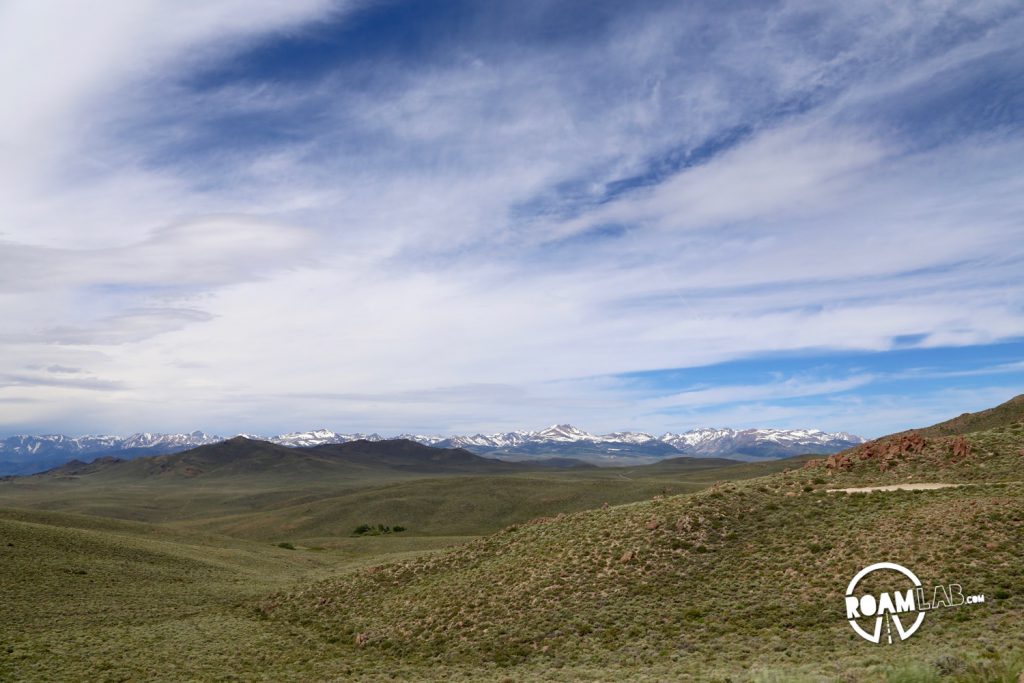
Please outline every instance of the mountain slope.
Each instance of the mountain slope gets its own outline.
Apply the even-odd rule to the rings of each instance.
[[[578,461],[562,458],[529,463],[512,463],[477,455],[463,449],[437,448],[402,439],[374,441],[361,440],[306,448],[292,448],[240,436],[179,453],[126,460],[107,456],[85,463],[77,460],[33,476],[37,478],[68,477],[88,477],[94,480],[141,480],[170,477],[199,479],[247,477],[269,475],[289,479],[305,476],[355,476],[373,472],[441,475],[448,474],[491,474],[586,466]]]
[[[139,457],[129,460],[108,456],[98,458],[87,464],[75,461],[33,476],[34,479],[61,477],[86,477],[93,481],[140,481],[157,478],[167,479],[174,478],[232,478],[284,470],[290,475],[337,469],[345,464],[313,456],[306,452],[244,437],[234,438],[172,454]]]
[[[905,432],[878,439],[827,458],[811,459],[804,464],[803,471],[812,477],[826,476],[832,486],[890,485],[908,482],[972,483],[977,482],[1024,481],[1024,421],[963,435],[942,437],[922,436],[920,432]]]
[[[345,443],[319,446],[308,450],[308,452],[342,462],[357,464],[368,467],[387,468],[400,471],[440,473],[453,472],[509,472],[527,469],[523,466],[477,455],[461,448],[445,448],[428,446],[404,439],[377,441],[358,440]]]
[[[1024,480],[1024,394],[993,408],[975,413],[965,413],[958,417],[927,427],[900,432],[869,441],[826,458],[810,459],[803,467],[822,473],[835,481],[871,483],[877,485],[897,484],[907,480],[952,483],[986,481],[1009,481]]]
[[[1024,421],[1024,394],[1017,396],[1002,404],[993,408],[973,413],[965,413],[959,416],[926,428],[915,430],[923,436],[943,436],[960,435],[1005,426]]]

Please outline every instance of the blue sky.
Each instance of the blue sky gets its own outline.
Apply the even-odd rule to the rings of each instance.
[[[188,431],[276,433],[316,427],[396,433],[496,431],[570,421],[589,430],[682,431],[699,425],[813,427],[874,436],[994,405],[1024,391],[1024,11],[1017,2],[798,3],[558,2],[267,1],[40,3],[17,0],[0,6],[0,87],[11,106],[0,115],[0,433]]]

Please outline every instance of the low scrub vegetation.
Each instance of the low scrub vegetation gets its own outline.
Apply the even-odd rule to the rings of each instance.
[[[427,533],[437,533],[446,514],[460,530],[467,514],[484,530],[508,513],[514,521],[495,533],[470,539],[405,531],[383,506],[368,519],[394,519],[373,525],[292,491],[278,527],[248,540],[221,535],[222,529],[256,529],[269,513],[263,511],[149,524],[58,512],[0,509],[0,592],[5,598],[0,627],[0,680],[161,680],[744,681],[1017,681],[1024,666],[1024,427],[1016,423],[966,435],[902,434],[828,458],[776,465],[776,474],[738,481],[676,481],[627,484],[634,503],[602,505],[614,475],[467,478],[380,485],[373,495],[408,493],[417,496],[409,518],[426,520],[426,501],[437,500]],[[920,631],[903,644],[875,646],[859,638],[844,620],[843,591],[857,570],[884,559],[911,567],[926,584],[959,582],[969,594],[985,594],[985,603],[929,613]],[[959,484],[934,490],[839,493],[834,489],[915,482]],[[123,507],[124,499],[78,497],[75,504],[125,514],[153,514],[150,508]],[[248,491],[234,499],[234,506],[274,506],[283,495]],[[529,493],[511,512],[493,515],[494,492]],[[170,488],[154,504],[166,515],[179,490]],[[740,478],[758,472],[759,466],[730,468]],[[474,494],[462,500],[452,495],[462,485]]]
[[[353,534],[358,536],[369,535],[380,535],[394,533],[400,533],[406,531],[405,526],[396,525],[394,527],[382,524],[373,525],[367,524],[361,524],[353,530]]]

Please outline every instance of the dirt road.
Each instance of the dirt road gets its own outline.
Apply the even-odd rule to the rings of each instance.
[[[960,484],[940,483],[907,483],[903,484],[837,489],[830,489],[829,492],[857,493],[864,492],[904,490],[929,490],[961,486]]]

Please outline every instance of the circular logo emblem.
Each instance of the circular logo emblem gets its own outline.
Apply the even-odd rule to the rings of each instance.
[[[883,636],[883,622],[885,626],[885,636],[889,644],[894,642],[894,635],[901,641],[907,639],[916,632],[923,622],[925,613],[917,608],[915,591],[923,585],[914,573],[902,566],[891,562],[882,562],[868,566],[856,574],[848,585],[845,596],[847,617],[851,626],[858,635],[873,643],[880,643]],[[868,576],[882,571],[897,573],[884,584],[889,589],[879,593],[857,591],[858,585]],[[866,630],[861,624],[869,625],[870,630]]]

